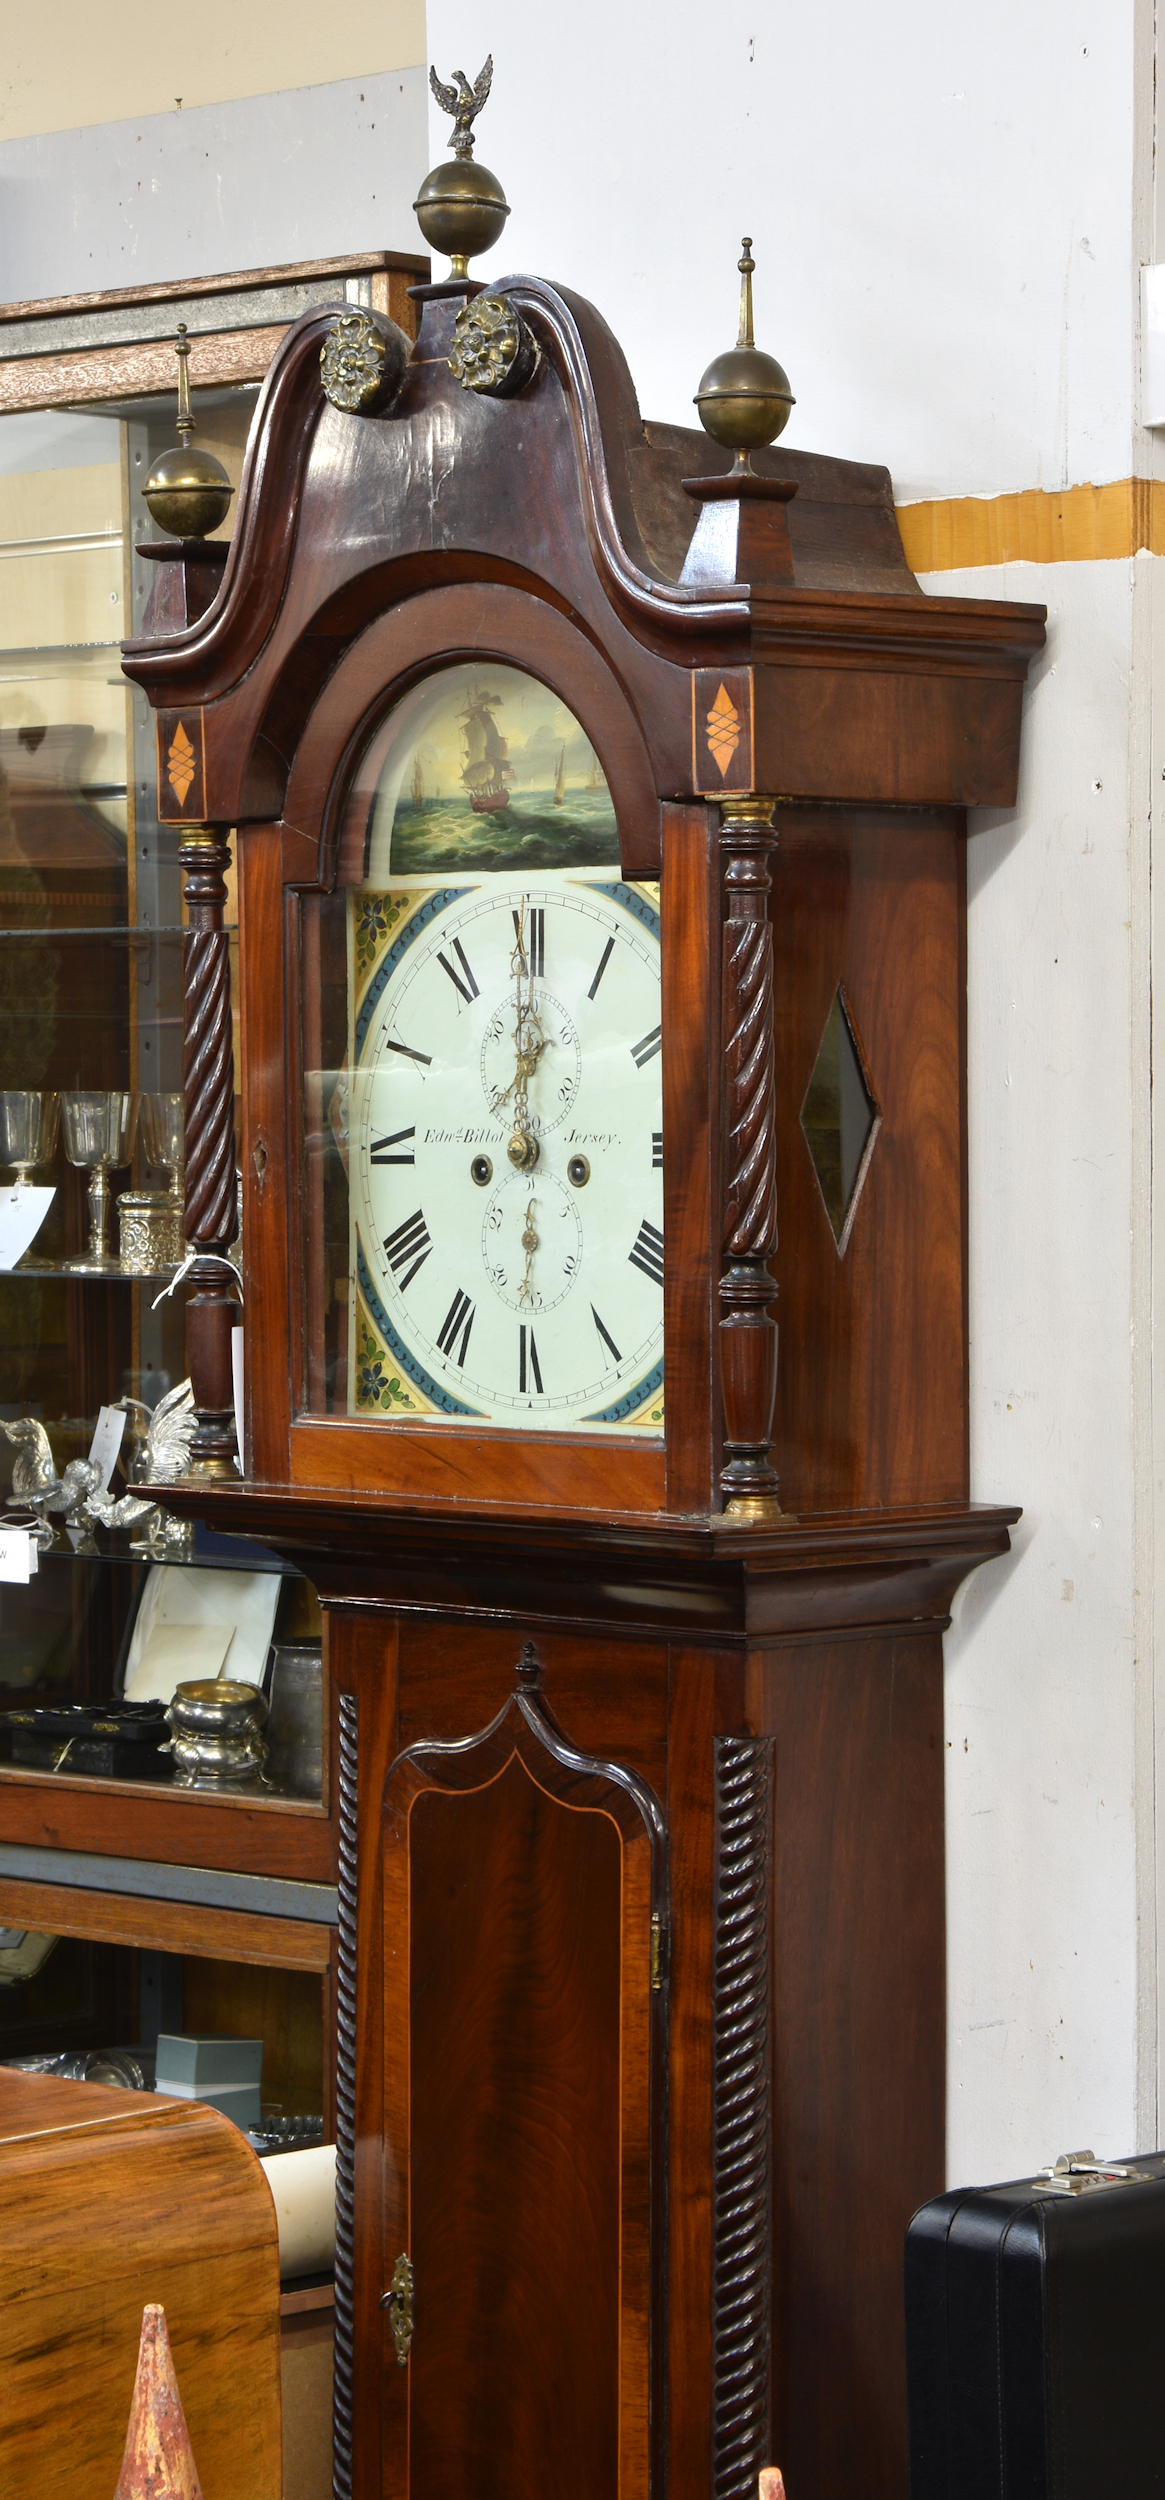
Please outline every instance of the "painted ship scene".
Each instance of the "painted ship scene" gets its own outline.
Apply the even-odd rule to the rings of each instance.
[[[371,851],[383,861],[387,837],[390,873],[411,874],[475,864],[483,869],[607,864],[618,857],[617,829],[610,793],[594,747],[574,717],[548,687],[511,668],[470,668],[462,665],[428,681],[401,705],[394,735],[379,767]]]

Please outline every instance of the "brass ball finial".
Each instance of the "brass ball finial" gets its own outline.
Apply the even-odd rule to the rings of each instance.
[[[450,254],[450,278],[466,278],[469,258],[488,250],[500,239],[510,209],[500,182],[487,167],[473,160],[473,123],[489,96],[493,72],[492,55],[488,57],[472,88],[462,70],[454,71],[456,86],[445,85],[431,66],[430,85],[440,108],[454,117],[454,155],[428,172],[413,206],[426,241],[436,250]]]
[[[190,438],[195,428],[190,403],[188,368],[190,349],[186,323],[180,322],[174,351],[178,360],[177,421],[178,445],[166,452],[153,464],[142,491],[152,518],[159,528],[178,540],[204,538],[224,520],[234,491],[222,463],[213,455],[191,447]]]
[[[752,475],[750,452],[771,443],[782,431],[795,402],[786,373],[777,360],[754,346],[753,319],[751,237],[742,241],[740,311],[737,347],[714,358],[705,371],[694,399],[704,428],[714,439],[735,452],[734,473]]]

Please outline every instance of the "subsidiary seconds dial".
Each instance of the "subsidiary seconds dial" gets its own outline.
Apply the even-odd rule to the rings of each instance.
[[[657,912],[638,888],[559,873],[527,887],[508,875],[408,895],[409,914],[369,988],[356,1023],[350,1129],[354,1275],[372,1322],[426,1405],[441,1413],[527,1428],[659,1431],[662,1396],[663,1285],[660,955]]]

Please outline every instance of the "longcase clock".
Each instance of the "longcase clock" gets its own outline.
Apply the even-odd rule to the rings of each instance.
[[[642,422],[620,350],[591,306],[528,276],[487,292],[463,275],[415,289],[417,340],[349,307],[304,316],[278,350],[258,411],[221,587],[126,655],[158,714],[162,814],[182,830],[191,894],[187,1024],[189,1343],[200,1415],[196,1473],[174,1501],[296,1558],[320,1590],[327,1628],[341,1907],[337,2491],[475,2500],[553,2490],[577,2500],[747,2500],[771,2460],[797,2492],[905,2493],[900,2237],[943,2173],[942,1633],[952,1592],[1017,1514],[968,1503],[963,952],[965,808],[1014,799],[1022,683],[1043,611],[923,596],[904,563],[886,472],[800,452],[761,451],[751,469],[697,434]],[[235,1136],[222,878],[237,827],[245,1413],[231,1412]]]

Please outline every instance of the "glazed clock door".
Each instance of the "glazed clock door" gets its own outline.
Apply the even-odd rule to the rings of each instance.
[[[460,1743],[417,1746],[400,1758],[387,1779],[384,1814],[385,2052],[385,2493],[403,2500],[512,2500],[515,2492],[553,2491],[559,2500],[648,2500],[659,2417],[652,2367],[660,2336],[651,2291],[661,2159],[663,1830],[657,1802],[637,1775],[577,1754],[563,1739],[537,1695],[538,1662],[525,1652],[516,1695],[487,1730]]]
[[[437,668],[389,706],[352,769],[338,832],[335,889],[303,903],[301,993],[306,1172],[304,1249],[305,1416],[446,1436],[509,1433],[662,1450],[664,1329],[663,1042],[659,885],[623,876],[616,810],[594,747],[568,706],[543,682],[509,666],[459,663]]]

